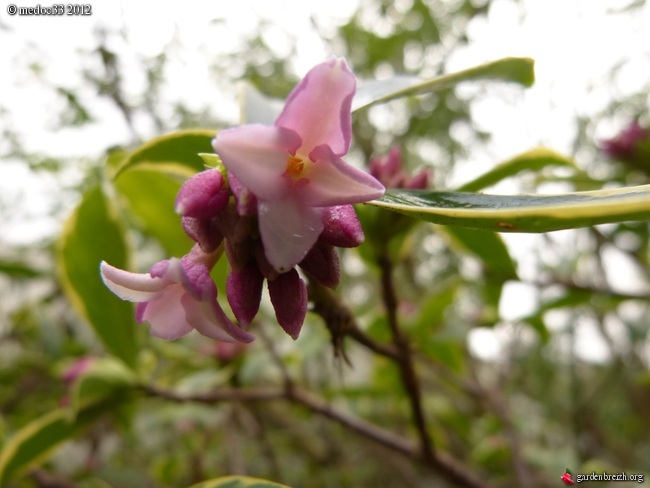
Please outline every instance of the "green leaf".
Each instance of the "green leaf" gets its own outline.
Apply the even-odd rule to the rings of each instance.
[[[461,372],[464,366],[463,347],[462,343],[453,340],[433,338],[420,343],[419,346],[427,356],[457,372]]]
[[[498,309],[504,283],[509,280],[514,280],[518,279],[516,267],[503,240],[498,233],[453,226],[449,226],[444,229],[454,243],[479,258],[482,262],[486,279],[482,286],[482,292],[484,304],[482,320],[488,323],[495,323],[498,319]]]
[[[67,411],[63,409],[55,410],[26,425],[4,444],[0,453],[0,486],[4,486],[10,479],[15,478],[28,469],[42,461],[61,443],[73,437],[91,425],[103,414],[113,411],[120,402],[118,397],[106,398],[100,402],[87,402],[80,406],[73,423],[70,419]]]
[[[181,218],[174,210],[176,196],[181,186],[181,180],[173,177],[162,171],[139,169],[134,169],[123,174],[115,183],[116,188],[126,198],[130,211],[137,217],[138,221],[145,233],[155,237],[169,255],[179,257],[187,253],[193,244],[190,238],[184,233],[181,223]]]
[[[202,482],[191,486],[190,488],[289,488],[289,486],[265,480],[256,478],[241,476],[228,476]]]
[[[534,82],[534,61],[529,58],[519,58],[509,57],[454,73],[427,80],[410,76],[400,76],[383,80],[374,81],[363,84],[359,87],[353,100],[352,107],[353,112],[377,103],[383,103],[396,98],[440,91],[450,88],[461,82],[477,80],[496,80],[519,83],[524,86],[531,86]]]
[[[518,279],[515,264],[512,259],[506,246],[501,237],[497,233],[459,227],[447,227],[445,230],[451,238],[465,249],[479,258],[492,276],[501,278],[503,280]]]
[[[175,132],[155,138],[143,145],[127,157],[118,168],[115,173],[114,178],[118,177],[125,171],[143,165],[150,169],[153,164],[155,168],[160,165],[167,165],[176,166],[179,171],[185,170],[189,176],[205,169],[202,160],[197,153],[213,153],[211,142],[217,131],[205,129],[196,129]]]
[[[590,226],[598,224],[628,221],[646,221],[650,219],[650,185],[553,195],[516,195],[510,196],[422,190],[388,190],[383,197],[367,204],[386,208],[402,214],[437,224],[449,225],[500,232],[521,232],[534,233]]]
[[[107,349],[130,366],[134,366],[136,357],[135,327],[133,310],[130,304],[119,299],[104,286],[99,273],[100,262],[104,260],[116,267],[128,269],[128,253],[122,228],[117,220],[115,211],[99,187],[95,187],[84,196],[83,200],[64,225],[63,232],[58,244],[57,255],[58,272],[64,292],[76,311],[88,321]]]
[[[36,278],[42,276],[44,273],[25,264],[18,261],[11,261],[0,261],[0,273],[8,276],[12,278],[23,279]]]
[[[426,340],[431,337],[431,334],[442,329],[444,324],[444,315],[446,310],[453,302],[456,297],[458,289],[458,282],[452,282],[450,283],[445,283],[445,286],[438,292],[429,297],[422,305],[416,322],[414,331],[418,338],[418,342]]]
[[[452,87],[461,82],[477,80],[495,80],[518,83],[524,86],[531,86],[534,82],[534,61],[529,58],[508,57],[458,72],[430,79],[423,79],[415,76],[401,75],[387,79],[364,82],[359,85],[352,102],[352,112],[401,97],[438,92]],[[273,123],[282,110],[283,102],[263,95],[251,85],[246,85],[240,92],[241,123],[262,123],[268,125]]]
[[[521,154],[505,162],[500,164],[488,172],[469,182],[458,188],[458,191],[471,192],[475,192],[495,184],[504,179],[525,171],[538,171],[549,166],[562,166],[575,168],[575,163],[570,159],[547,148],[536,148]]]
[[[83,409],[83,406],[100,401],[109,397],[119,390],[125,390],[135,385],[137,379],[135,373],[124,365],[125,364],[111,357],[94,359],[87,371],[84,372],[73,382],[69,396],[70,401],[69,406],[69,411],[71,420],[77,417]]]

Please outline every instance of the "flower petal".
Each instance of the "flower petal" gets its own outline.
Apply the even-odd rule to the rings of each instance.
[[[142,314],[142,319],[150,324],[150,333],[156,337],[168,340],[172,340],[177,339],[191,332],[192,327],[186,319],[184,309],[180,305],[181,298],[186,295],[182,285],[178,284],[174,284],[169,286],[161,296],[157,299],[148,303]]]
[[[309,166],[308,179],[307,184],[294,186],[299,199],[304,205],[315,206],[331,206],[366,202],[381,197],[385,191],[384,186],[369,174],[346,163],[334,154],[328,146],[322,145],[312,151],[309,156],[314,163]]]
[[[276,280],[267,282],[271,301],[275,310],[277,320],[282,327],[294,340],[297,339],[304,321],[307,310],[307,287],[294,268],[288,272],[280,275]]]
[[[192,261],[192,256],[189,254],[181,258],[183,277],[182,283],[186,291],[196,300],[205,301],[213,300],[217,298],[217,289],[215,284],[210,275],[210,271],[207,266]]]
[[[254,336],[234,324],[225,314],[219,305],[216,300],[209,302],[200,302],[195,300],[190,296],[186,294],[180,299],[188,322],[201,334],[219,341],[230,342],[242,342],[247,343],[254,341]]]
[[[336,155],[340,156],[348,152],[351,138],[351,104],[356,88],[356,79],[343,59],[332,59],[311,69],[290,94],[282,111],[274,125],[294,130],[302,139],[302,148],[306,154],[318,145],[327,144]]]
[[[294,154],[300,146],[301,142],[300,138],[296,132],[287,129],[257,125],[247,125],[219,132],[212,143],[215,150],[228,170],[234,174],[241,183],[259,198],[269,200],[275,200],[283,197],[288,192],[290,180],[285,174],[289,154]]]
[[[249,325],[258,312],[260,304],[263,282],[263,277],[259,270],[255,260],[250,260],[246,266],[239,271],[233,269],[227,278],[226,289],[227,298],[232,310],[240,324],[244,326]]]
[[[325,209],[306,206],[291,194],[287,198],[274,202],[260,201],[258,209],[259,226],[266,257],[273,267],[281,273],[286,271],[303,259],[316,241],[324,226],[323,218]]]
[[[138,302],[154,300],[172,281],[161,278],[154,278],[149,274],[134,273],[116,268],[103,261],[100,266],[101,277],[104,283],[110,290],[123,300],[134,302]]]

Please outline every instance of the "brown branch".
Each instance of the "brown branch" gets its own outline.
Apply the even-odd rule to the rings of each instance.
[[[230,388],[217,390],[208,394],[198,395],[180,395],[173,392],[149,386],[141,386],[142,390],[151,396],[177,402],[195,402],[211,404],[227,401],[254,402],[260,401],[281,400],[305,407],[310,411],[319,414],[336,422],[361,436],[371,440],[422,464],[433,471],[442,473],[446,478],[460,485],[470,488],[487,488],[488,484],[470,474],[466,466],[445,453],[436,453],[429,459],[423,459],[419,448],[407,439],[379,427],[369,422],[330,406],[327,401],[315,395],[294,386],[288,389],[253,388],[247,389]]]
[[[397,361],[404,386],[409,399],[414,422],[416,426],[420,442],[421,456],[426,460],[435,460],[434,447],[429,435],[422,402],[420,384],[416,374],[413,362],[411,348],[407,338],[403,334],[399,326],[397,316],[397,298],[395,292],[392,275],[393,270],[390,258],[385,253],[378,257],[378,262],[381,272],[381,285],[383,299],[387,314],[387,318],[394,342],[399,354]]]
[[[467,467],[447,454],[434,451],[429,440],[426,428],[423,414],[420,397],[419,386],[412,362],[410,347],[407,340],[401,336],[401,332],[397,329],[400,336],[400,345],[395,343],[387,344],[379,342],[369,336],[359,328],[355,317],[352,311],[334,291],[310,279],[309,286],[309,297],[313,304],[313,312],[322,317],[330,333],[336,351],[340,351],[344,337],[348,336],[375,353],[391,359],[399,364],[403,364],[403,352],[399,347],[405,344],[408,349],[407,357],[409,376],[408,387],[410,389],[409,398],[418,398],[415,402],[419,421],[418,430],[421,436],[426,436],[426,443],[431,449],[417,447],[403,439],[395,444],[378,441],[386,446],[419,461],[432,470],[441,472],[448,479],[463,486],[478,488],[488,485],[469,474]],[[396,309],[397,303],[392,285],[392,275],[390,281],[389,303],[392,303],[389,318],[393,325],[397,325]],[[361,434],[369,437],[366,432],[356,431]],[[412,447],[405,450],[407,444]],[[336,420],[345,425],[340,419]]]
[[[342,345],[342,341],[345,336],[349,336],[362,345],[377,354],[397,360],[399,356],[397,348],[392,344],[380,343],[369,336],[359,328],[354,314],[334,291],[321,285],[314,280],[309,280],[309,298],[313,304],[313,312],[322,317],[331,335],[335,350],[339,351]]]

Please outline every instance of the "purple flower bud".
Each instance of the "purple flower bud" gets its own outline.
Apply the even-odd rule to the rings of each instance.
[[[250,260],[248,264],[240,271],[232,270],[227,279],[226,290],[227,298],[232,310],[240,324],[244,326],[249,325],[256,315],[259,309],[264,278],[260,272],[255,260]]]
[[[299,276],[295,268],[278,276],[274,281],[269,281],[268,285],[271,301],[273,305],[278,322],[282,327],[294,340],[298,338],[303,322],[306,316],[308,299],[306,286],[303,280]]]
[[[428,185],[431,172],[427,169],[423,169],[417,174],[411,177],[403,170],[403,160],[401,150],[397,147],[392,147],[387,156],[380,158],[371,158],[369,165],[370,173],[374,176],[388,188],[425,189]]]
[[[241,216],[252,216],[257,214],[257,199],[253,193],[249,190],[231,173],[229,173],[228,177],[230,188],[235,198],[237,213]]]
[[[639,124],[638,122],[634,121],[617,136],[611,139],[605,140],[601,142],[601,148],[610,158],[626,161],[634,160],[638,144],[645,139],[650,139],[650,131]]]
[[[324,229],[319,237],[319,241],[336,247],[350,248],[359,246],[364,240],[363,230],[352,205],[328,207],[324,220]]]
[[[260,271],[267,280],[272,281],[276,279],[280,274],[270,263],[267,258],[262,245],[259,245],[254,248],[254,256]]]
[[[369,170],[370,174],[386,185],[389,183],[394,183],[396,178],[400,178],[402,173],[402,157],[400,148],[394,145],[390,150],[387,156],[380,158],[371,158],[369,165]]]
[[[427,189],[430,175],[430,171],[428,169],[424,169],[412,177],[405,180],[403,184],[403,188],[408,189]]]
[[[331,287],[336,287],[340,280],[340,265],[338,255],[333,246],[319,242],[318,241],[299,265],[304,270],[314,279],[324,286]]]
[[[248,239],[238,244],[234,245],[228,240],[225,240],[225,244],[224,246],[229,264],[234,271],[241,271],[250,262],[253,257],[254,245],[252,239]]]
[[[186,181],[181,188],[177,196],[175,206],[176,212],[182,216],[203,219],[210,219],[220,212],[226,207],[229,197],[229,192],[223,183],[223,178],[220,172],[214,169],[210,169],[199,173]]]
[[[219,230],[216,219],[201,219],[190,217],[182,217],[182,225],[183,229],[188,236],[199,245],[204,252],[209,253],[214,252],[221,244],[223,240],[223,236]]]

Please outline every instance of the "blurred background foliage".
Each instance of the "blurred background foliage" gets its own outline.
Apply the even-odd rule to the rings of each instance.
[[[554,487],[567,466],[575,473],[607,472],[650,473],[649,231],[646,222],[602,225],[594,228],[504,239],[516,261],[489,247],[479,231],[458,231],[408,220],[375,208],[358,207],[368,240],[361,248],[342,252],[343,278],[336,295],[352,313],[361,331],[378,343],[390,343],[391,337],[381,290],[381,258],[391,260],[399,321],[412,347],[430,433],[437,450],[453,455],[464,469],[495,486]],[[222,388],[281,386],[287,378],[344,410],[402,436],[416,439],[402,379],[394,361],[328,329],[317,312],[309,314],[300,339],[295,344],[282,335],[269,311],[253,325],[258,341],[242,349],[232,349],[195,335],[169,344],[149,337],[145,327],[133,327],[129,306],[109,295],[96,313],[107,315],[106,335],[125,305],[130,319],[119,322],[124,334],[136,334],[138,353],[130,352],[138,379],[97,380],[125,391],[117,408],[79,424],[85,428],[6,487],[177,487],[228,474],[248,474],[298,487],[453,486],[439,471],[356,434],[332,419],[290,402],[178,402],[160,396],[149,386],[194,396]],[[172,213],[173,198],[185,175],[135,171],[112,187],[106,183],[126,152],[153,135],[186,128],[221,128],[229,124],[209,102],[188,106],[178,94],[185,87],[166,83],[168,61],[182,40],[179,32],[160,55],[122,59],[128,40],[121,31],[99,29],[94,44],[80,49],[77,68],[83,75],[78,87],[60,86],[48,79],[33,45],[21,54],[34,82],[58,101],[59,111],[47,115],[53,131],[84,127],[95,120],[88,100],[109,104],[122,115],[124,139],[102,157],[92,154],[64,158],[25,150],[23,135],[12,130],[11,115],[0,105],[3,122],[2,160],[24,165],[49,184],[48,211],[58,223],[84,198],[86,212],[104,217],[124,234],[123,249],[107,250],[103,223],[85,230],[97,251],[88,261],[117,256],[112,263],[144,272],[155,261],[190,247]],[[108,357],[100,340],[71,305],[61,277],[61,231],[19,246],[0,235],[0,309],[4,317],[0,331],[0,435],[3,445],[19,430],[71,400],[71,387],[60,375],[81,356]],[[466,27],[471,20],[488,14],[496,0],[363,1],[352,16],[336,28],[319,32],[330,51],[345,56],[360,80],[404,73],[429,77],[447,73],[446,59],[466,42]],[[407,173],[428,168],[431,188],[446,189],[456,165],[482,151],[489,135],[472,122],[472,96],[451,89],[434,95],[405,98],[358,113],[354,119],[354,146],[349,158],[361,165],[399,145]],[[622,130],[635,119],[648,128],[648,80],[638,93],[620,98],[612,88],[608,105],[595,117],[575,119],[574,170],[544,168],[515,177],[520,192],[551,188],[574,191],[648,183],[649,153],[615,159],[604,153],[595,137],[597,124],[617,124]],[[265,35],[273,26],[260,19],[256,35],[242,39],[237,49],[209,61],[213,83],[220,89],[246,79],[268,96],[284,98],[299,79],[291,64],[301,32],[290,33],[288,47],[280,55]],[[0,196],[2,219],[31,221],[28,205]],[[139,90],[125,89],[126,75],[141,79]],[[88,393],[81,393],[78,411],[82,416]],[[155,202],[137,188],[154,188]],[[226,270],[217,268],[214,276],[223,282]],[[628,8],[643,10],[646,2],[637,2]],[[526,297],[517,311],[518,292]]]

